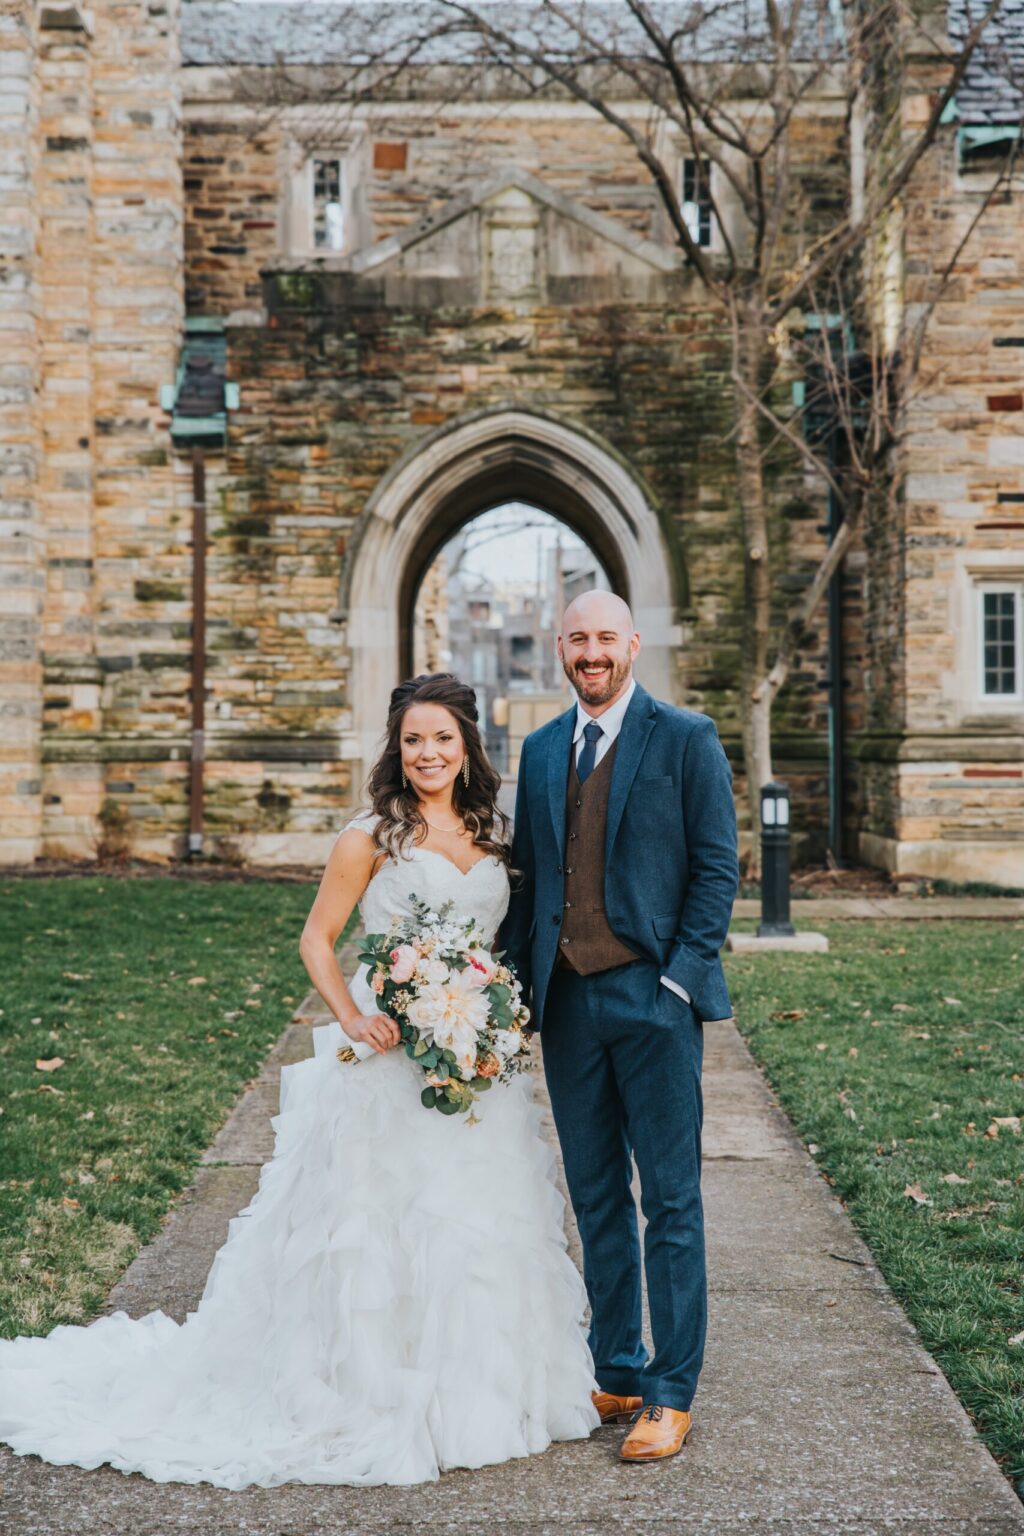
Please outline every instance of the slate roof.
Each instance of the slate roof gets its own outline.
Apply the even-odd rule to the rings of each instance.
[[[429,12],[429,2],[413,0],[292,0],[185,0],[180,14],[183,61],[186,65],[354,63],[365,45],[396,57],[407,45],[411,19]],[[688,18],[700,17],[694,56],[752,59],[759,53],[758,36],[765,26],[763,0],[716,0],[702,9],[694,0],[651,0],[652,8],[669,31]],[[535,43],[574,45],[576,33],[526,0],[513,0],[492,9],[496,24]],[[840,33],[835,20],[840,0],[815,0],[804,5],[796,52],[806,57],[823,57],[839,48]],[[586,0],[586,19],[603,39],[614,33],[625,47],[638,34],[622,0]],[[467,38],[456,36],[431,42],[418,56],[423,62],[458,62],[467,58]]]
[[[185,0],[181,13],[182,55],[186,66],[356,63],[365,46],[397,58],[407,47],[411,19],[427,9],[413,0],[334,0]],[[956,100],[961,122],[994,125],[1020,121],[1024,113],[1024,0],[1006,0],[974,56]],[[761,50],[757,38],[764,25],[764,0],[722,0],[707,6],[693,51],[720,58],[755,58]],[[822,59],[840,48],[838,0],[806,5],[797,53]],[[512,0],[493,11],[502,26],[537,41],[541,36],[555,45],[572,35],[549,18],[539,24],[537,7]],[[618,28],[625,44],[630,36],[628,14],[620,0],[589,0],[589,12],[599,30]],[[956,43],[982,11],[986,0],[949,0],[949,38]],[[466,38],[434,40],[418,55],[422,62],[457,61],[466,57]],[[667,23],[696,14],[699,7],[689,0],[652,0],[653,7]]]
[[[999,124],[1018,123],[1024,118],[1024,0],[1003,0],[1002,7],[986,30],[972,59],[956,98],[959,120],[966,124]],[[949,0],[949,30],[955,43],[965,37],[971,24],[984,14],[983,0]]]

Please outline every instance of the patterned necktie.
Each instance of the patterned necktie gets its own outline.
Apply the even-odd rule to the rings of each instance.
[[[583,734],[584,738],[584,745],[577,764],[577,775],[581,786],[595,768],[597,742],[604,733],[602,727],[596,722],[592,721],[585,726]]]

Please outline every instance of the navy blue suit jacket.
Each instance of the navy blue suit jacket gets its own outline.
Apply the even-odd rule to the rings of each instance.
[[[700,1019],[726,1018],[732,1012],[719,954],[727,932],[738,883],[737,836],[731,769],[711,718],[660,702],[637,685],[621,725],[610,784],[605,852],[605,912],[612,930],[623,942],[687,991]],[[528,991],[532,988],[533,1023],[540,1028],[562,923],[567,779],[576,705],[526,738],[520,762],[513,842],[512,898],[498,938]]]

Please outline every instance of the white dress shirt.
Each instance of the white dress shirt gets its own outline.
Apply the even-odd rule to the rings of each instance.
[[[603,733],[596,743],[594,768],[598,765],[620,733],[625,713],[636,687],[635,680],[631,679],[628,687],[617,701],[597,717],[588,714],[578,700],[573,742],[577,765],[585,742],[583,734],[586,725],[593,723],[600,725]],[[692,1001],[689,994],[679,984],[663,975],[660,982],[688,1002]]]

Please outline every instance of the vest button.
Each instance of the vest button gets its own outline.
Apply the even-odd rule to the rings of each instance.
[[[562,945],[567,945],[570,941],[568,937],[563,936],[560,941]]]
[[[560,874],[564,872],[562,866],[558,866],[556,872]],[[567,868],[566,873],[570,872]]]
[[[569,834],[570,840],[576,840],[578,834],[574,831]]]
[[[576,799],[575,804],[576,808],[581,808],[581,801],[580,799]]]
[[[570,866],[566,866],[565,873],[567,876],[573,874],[573,868]]]
[[[566,900],[564,904],[565,909],[570,909],[571,905],[570,901]]]

